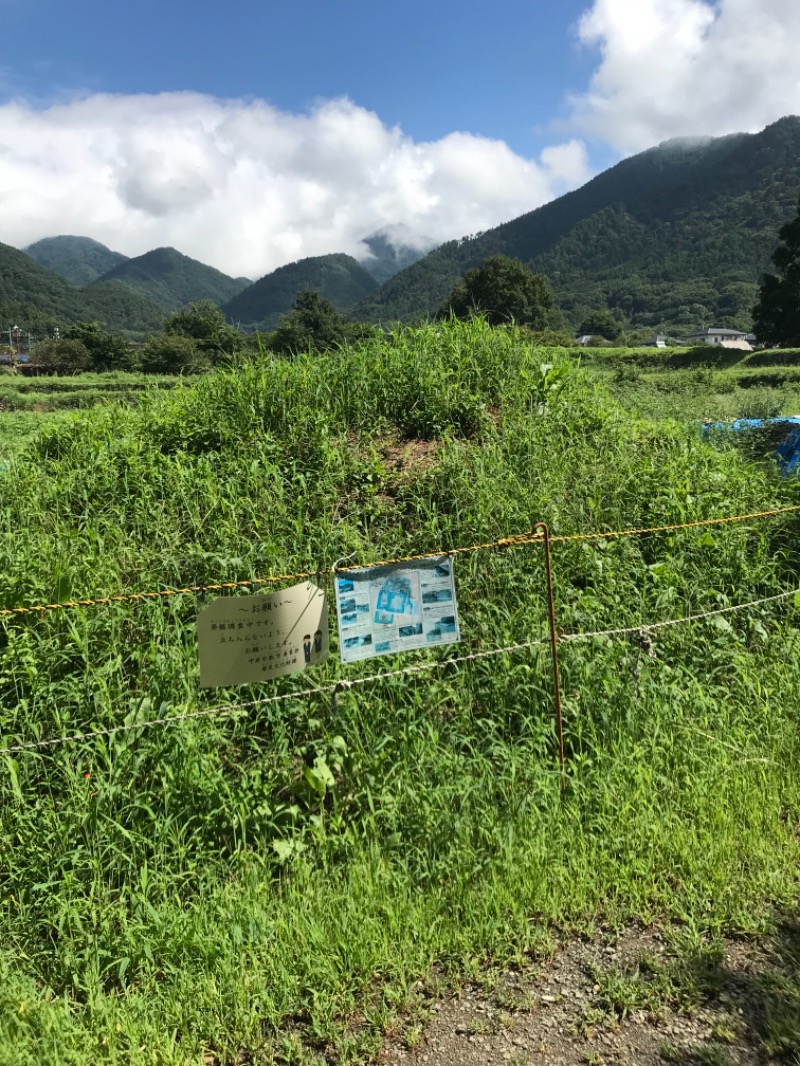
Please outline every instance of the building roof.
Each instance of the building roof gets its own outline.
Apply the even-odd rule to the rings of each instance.
[[[725,336],[734,339],[742,338],[746,336],[744,331],[725,328],[711,327],[697,331],[687,334],[688,337],[696,337],[712,335]]]

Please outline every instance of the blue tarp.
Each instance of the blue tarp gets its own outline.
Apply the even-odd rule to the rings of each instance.
[[[708,433],[712,431],[737,432],[762,429],[771,426],[786,426],[786,439],[776,447],[775,456],[779,467],[784,475],[789,475],[800,471],[800,417],[792,417],[788,416],[768,419],[740,419],[730,422],[704,424],[702,428],[703,433]]]
[[[784,474],[791,474],[800,471],[800,426],[796,426],[791,432],[784,444],[778,447],[777,452],[778,462]]]

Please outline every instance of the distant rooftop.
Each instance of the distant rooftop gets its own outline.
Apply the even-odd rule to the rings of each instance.
[[[705,336],[709,335],[724,336],[734,338],[738,338],[748,336],[744,331],[726,328],[716,327],[710,327],[705,329],[691,332],[686,336],[693,337]]]

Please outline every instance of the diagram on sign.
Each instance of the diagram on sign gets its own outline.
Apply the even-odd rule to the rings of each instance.
[[[345,663],[387,654],[394,654],[439,644],[455,643],[460,640],[452,561],[448,556],[437,556],[412,563],[360,568],[335,577],[336,602],[340,633],[341,656]]]

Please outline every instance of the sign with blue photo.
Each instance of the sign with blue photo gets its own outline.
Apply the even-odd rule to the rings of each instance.
[[[411,562],[359,568],[336,573],[334,577],[342,661],[351,662],[444,644],[457,643],[460,638],[452,559],[445,554]]]

